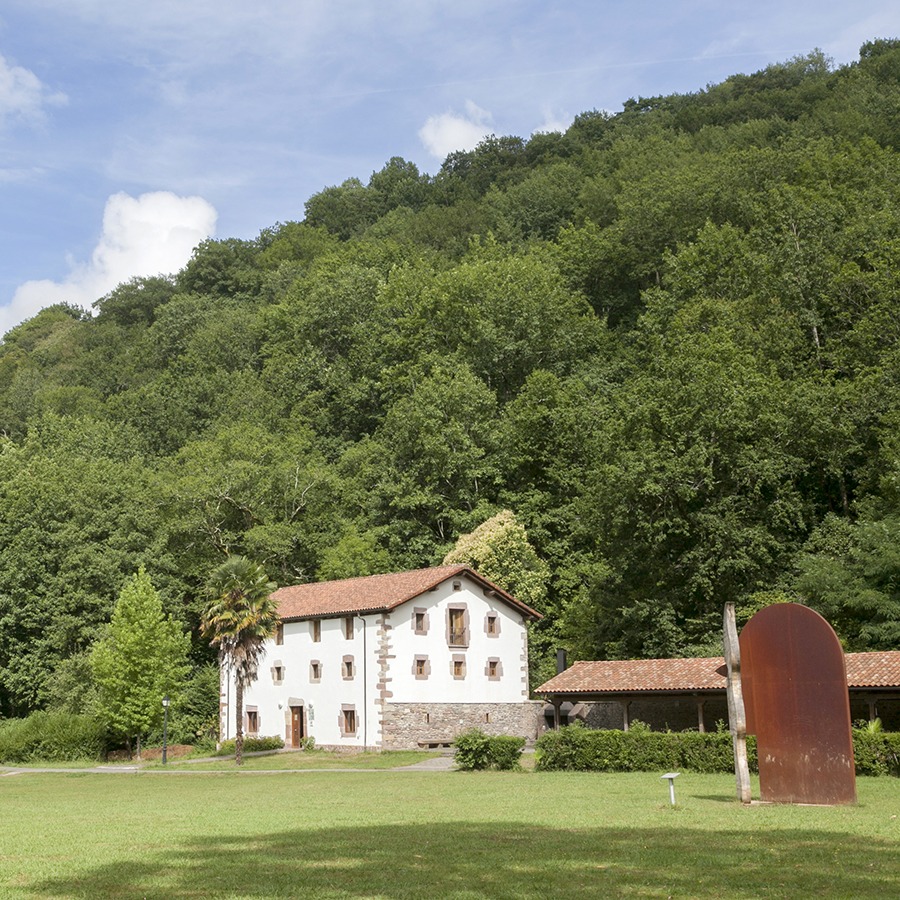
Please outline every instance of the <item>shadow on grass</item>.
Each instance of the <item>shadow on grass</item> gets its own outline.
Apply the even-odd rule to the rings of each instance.
[[[260,836],[202,837],[135,859],[74,872],[69,876],[21,886],[33,895],[167,899],[174,896],[227,897],[419,898],[424,896],[453,898],[574,898],[618,895],[716,897],[900,896],[900,861],[896,844],[839,834],[787,829],[720,833],[676,828],[592,829],[560,829],[502,824],[443,823],[425,826],[383,826],[291,831]]]

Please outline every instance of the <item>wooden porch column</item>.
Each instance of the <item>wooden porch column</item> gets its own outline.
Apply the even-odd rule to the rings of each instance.
[[[629,709],[631,701],[629,700],[620,700],[623,712],[623,731],[628,733],[629,729],[630,721]]]
[[[550,700],[553,706],[554,714],[553,720],[554,730],[558,731],[560,729],[561,715],[561,702],[558,698],[554,697]]]
[[[698,727],[700,733],[705,733],[704,710],[705,704],[705,700],[701,698],[696,699],[698,718]]]
[[[869,713],[869,721],[874,722],[877,717],[877,703],[876,699],[870,696],[868,699]]]

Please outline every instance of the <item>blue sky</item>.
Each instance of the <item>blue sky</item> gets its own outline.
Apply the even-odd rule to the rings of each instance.
[[[577,113],[594,108],[617,111],[632,97],[691,91],[820,47],[839,64],[856,60],[860,44],[871,38],[900,36],[900,9],[895,0],[742,2],[611,0],[254,0],[4,0],[0,9],[0,334],[49,303],[65,300],[86,306],[131,276],[177,271],[205,236],[251,238],[276,222],[303,219],[305,200],[314,192],[353,176],[365,181],[392,156],[402,156],[433,174],[449,150],[470,148],[486,133],[528,136],[536,130],[564,129]]]

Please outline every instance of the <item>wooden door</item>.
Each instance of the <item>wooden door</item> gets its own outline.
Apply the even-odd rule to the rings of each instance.
[[[290,707],[291,713],[291,746],[296,748],[300,746],[300,742],[303,737],[303,707],[295,706]]]

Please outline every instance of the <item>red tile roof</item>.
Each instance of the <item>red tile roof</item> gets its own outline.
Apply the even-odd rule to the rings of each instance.
[[[586,694],[725,690],[724,657],[703,658],[577,662],[539,687],[536,692],[542,694]],[[845,654],[849,688],[878,687],[900,687],[900,651],[879,651],[875,652]]]
[[[900,651],[875,651],[871,652],[845,654],[848,683],[848,687],[895,687],[900,686]]]
[[[285,621],[334,616],[353,613],[388,611],[424,593],[450,579],[467,575],[486,590],[493,591],[497,598],[530,618],[541,618],[541,614],[522,603],[465,565],[450,565],[389,574],[360,577],[335,581],[297,585],[280,588],[272,596],[277,600],[280,617]]]

